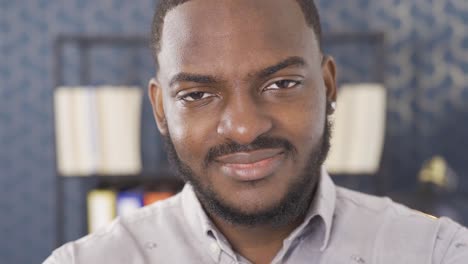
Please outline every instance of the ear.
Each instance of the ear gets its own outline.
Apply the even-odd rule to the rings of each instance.
[[[163,104],[163,99],[162,88],[160,84],[153,78],[149,81],[148,88],[148,94],[152,105],[153,113],[157,126],[159,130],[162,135],[166,136],[168,132],[167,122],[165,116]]]
[[[331,107],[332,103],[336,103],[337,98],[336,69],[336,64],[333,58],[330,56],[325,55],[322,61],[322,72],[324,83],[326,88],[327,110],[327,114],[333,114],[335,108]]]

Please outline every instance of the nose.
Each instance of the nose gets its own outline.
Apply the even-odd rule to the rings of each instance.
[[[259,136],[266,133],[272,129],[273,123],[267,112],[265,114],[263,107],[252,98],[252,96],[245,95],[245,96],[238,95],[233,97],[227,101],[222,115],[217,128],[217,133],[224,138],[242,145],[250,144]]]

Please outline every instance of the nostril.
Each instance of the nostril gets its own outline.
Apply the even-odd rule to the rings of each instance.
[[[232,120],[234,119],[225,120],[218,125],[217,132],[218,134],[228,140],[244,145],[249,144],[261,135],[267,133],[271,130],[272,126],[270,120],[259,118],[245,117],[247,118]]]

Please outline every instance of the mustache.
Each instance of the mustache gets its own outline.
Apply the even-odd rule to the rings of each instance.
[[[296,148],[287,140],[283,138],[277,137],[265,136],[261,136],[257,138],[251,143],[244,145],[234,142],[230,142],[213,147],[209,150],[207,154],[204,162],[205,166],[214,161],[219,157],[225,155],[241,152],[246,152],[263,149],[274,148],[281,148],[285,150],[285,155],[291,155],[297,152]]]

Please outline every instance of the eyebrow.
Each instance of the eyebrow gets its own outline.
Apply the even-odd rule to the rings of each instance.
[[[255,75],[261,78],[265,78],[270,76],[283,69],[294,66],[304,66],[308,63],[302,58],[297,56],[293,56],[285,59],[274,65],[268,67],[256,73]]]
[[[248,74],[251,76],[255,76],[263,79],[268,77],[283,69],[294,66],[304,66],[308,63],[302,58],[297,56],[293,56],[285,59],[274,65],[268,67],[257,72],[253,74]],[[171,87],[175,84],[179,82],[192,82],[202,84],[209,84],[218,83],[222,80],[214,76],[210,75],[195,74],[182,72],[177,74],[170,79],[169,86]]]
[[[177,74],[173,77],[171,79],[168,86],[172,87],[175,83],[182,82],[193,82],[203,84],[210,84],[214,83],[219,82],[219,79],[213,76],[209,75],[201,75],[199,74],[183,73],[184,72]]]

